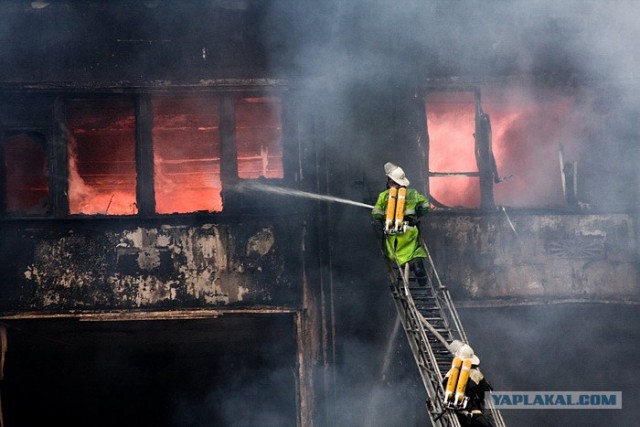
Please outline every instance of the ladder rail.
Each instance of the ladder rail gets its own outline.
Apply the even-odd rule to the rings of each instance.
[[[468,343],[468,340],[458,313],[447,287],[442,284],[431,255],[425,242],[420,234],[420,243],[427,254],[427,257],[429,261],[430,269],[434,276],[438,285],[438,297],[447,309],[449,320],[455,327],[461,341]],[[493,417],[495,426],[498,427],[505,427],[506,425],[500,411],[496,409],[491,399],[490,398],[485,400],[485,405]]]
[[[443,285],[434,263],[427,245],[420,234],[420,244],[425,251],[429,262],[430,271],[435,279],[437,286],[433,286],[434,294],[441,303],[446,307],[446,311],[442,313],[446,315],[445,320],[453,330],[451,331],[457,334],[457,337],[453,337],[453,339],[458,339],[464,342],[468,342],[461,320],[453,302],[449,291],[447,287]]]
[[[461,427],[455,414],[443,407],[441,398],[443,394],[442,385],[443,378],[434,353],[429,343],[422,316],[417,309],[409,288],[409,265],[405,264],[404,270],[395,259],[395,266],[400,277],[394,276],[392,291],[398,314],[406,334],[424,386],[428,396],[427,405],[428,414],[434,427]]]
[[[460,423],[454,411],[450,411],[443,407],[442,400],[444,393],[442,386],[444,376],[426,330],[450,352],[447,339],[468,342],[463,326],[448,289],[441,281],[430,253],[426,244],[420,234],[420,243],[427,255],[428,262],[428,289],[433,297],[433,305],[432,309],[437,311],[442,330],[438,332],[422,314],[417,307],[410,289],[409,264],[400,265],[395,256],[393,265],[385,255],[392,285],[392,293],[398,314],[407,337],[423,383],[428,396],[427,405],[428,414],[434,427],[460,427]],[[500,412],[494,406],[490,398],[485,400],[485,406],[492,416],[495,427],[506,427]]]

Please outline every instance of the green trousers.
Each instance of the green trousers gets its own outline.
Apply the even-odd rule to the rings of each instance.
[[[393,261],[396,257],[399,264],[402,265],[416,258],[427,258],[427,255],[424,249],[420,246],[419,231],[417,227],[408,227],[405,233],[401,234],[388,235],[385,239],[385,244],[388,257]]]

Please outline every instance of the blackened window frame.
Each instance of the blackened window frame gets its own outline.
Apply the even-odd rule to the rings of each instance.
[[[8,91],[0,94],[0,217],[37,219],[61,216],[61,199],[65,197],[66,187],[62,186],[58,178],[60,167],[58,154],[60,139],[55,127],[56,108],[60,105],[59,100],[52,94],[15,91]],[[13,132],[36,133],[44,137],[44,151],[47,171],[48,191],[46,198],[47,210],[43,213],[30,214],[23,212],[7,212],[7,189],[4,150],[6,135]]]
[[[218,99],[220,146],[220,169],[221,195],[223,206],[222,212],[207,212],[206,215],[215,215],[236,214],[244,210],[248,204],[243,193],[236,191],[237,183],[257,180],[255,179],[240,178],[238,172],[238,154],[237,147],[235,106],[238,99],[250,97],[269,98],[279,98],[281,105],[280,115],[282,155],[283,178],[261,178],[257,179],[278,185],[290,181],[290,160],[298,156],[288,151],[286,140],[287,128],[285,124],[285,95],[277,91],[262,89],[244,89],[246,90],[210,91],[203,93],[176,92],[148,93],[137,95],[136,107],[137,148],[138,180],[139,187],[137,192],[139,212],[136,216],[153,217],[198,215],[199,212],[165,214],[155,212],[155,195],[153,147],[153,112],[151,100],[152,96],[166,96],[195,97],[210,96]],[[286,110],[292,113],[292,108]]]
[[[299,148],[293,145],[295,138],[293,134],[296,121],[295,110],[292,100],[286,96],[286,91],[262,90],[242,90],[227,92],[221,95],[220,113],[221,121],[220,125],[221,145],[221,171],[223,212],[237,214],[250,209],[275,207],[268,201],[252,193],[236,190],[238,184],[245,182],[259,182],[284,186],[293,182],[295,166]],[[237,147],[235,106],[237,101],[243,98],[279,98],[281,107],[280,111],[281,141],[283,178],[240,178],[238,171],[238,152]]]
[[[46,214],[29,216],[29,218],[123,218],[153,218],[169,216],[186,216],[202,214],[197,212],[164,214],[155,213],[155,204],[153,144],[153,113],[151,101],[153,95],[210,96],[218,98],[220,110],[220,122],[221,164],[220,177],[222,188],[223,212],[208,212],[207,215],[235,214],[246,208],[247,202],[242,194],[234,190],[234,186],[242,181],[254,181],[255,179],[239,178],[236,139],[235,104],[238,99],[248,97],[264,97],[279,98],[281,106],[280,114],[283,178],[259,178],[259,180],[280,185],[293,182],[298,156],[297,152],[298,146],[294,144],[295,124],[295,107],[290,105],[284,89],[270,88],[198,89],[198,92],[167,89],[160,91],[149,90],[129,91],[84,91],[60,93],[44,92],[32,95],[50,111],[49,119],[45,121],[27,119],[15,122],[7,121],[6,109],[11,108],[9,98],[3,99],[0,117],[0,144],[4,139],[4,133],[9,130],[36,131],[47,136],[46,152],[49,177],[49,209]],[[128,99],[132,100],[135,110],[135,131],[136,199],[139,211],[134,215],[83,214],[71,214],[69,207],[68,133],[66,116],[68,101],[75,99]],[[17,217],[6,211],[6,191],[4,159],[0,158],[2,162],[0,182],[0,217]]]
[[[66,211],[65,216],[70,218],[79,217],[102,217],[106,218],[121,217],[136,217],[140,211],[139,207],[141,199],[138,187],[141,185],[140,170],[141,168],[139,162],[143,161],[139,153],[144,146],[139,139],[139,133],[140,121],[138,115],[138,95],[130,93],[121,94],[119,93],[98,94],[92,93],[84,93],[82,94],[65,96],[63,100],[62,114],[58,117],[62,134],[64,150],[65,153],[63,166],[64,174],[63,178],[65,185]],[[134,145],[134,158],[136,179],[134,187],[135,195],[135,202],[138,212],[134,214],[101,214],[71,213],[69,197],[70,192],[69,185],[69,137],[71,133],[69,126],[68,114],[70,104],[74,101],[92,101],[94,100],[105,101],[103,100],[124,101],[129,102],[133,110],[133,118],[135,122],[133,131]],[[142,181],[143,184],[147,181]]]
[[[437,206],[456,211],[472,211],[476,210],[485,211],[491,211],[495,209],[494,192],[493,183],[498,182],[497,171],[491,147],[492,143],[491,128],[489,117],[482,109],[481,100],[481,89],[475,87],[443,88],[430,88],[423,91],[422,96],[422,105],[424,109],[426,141],[426,153],[425,157],[427,174],[426,187],[430,198]],[[431,171],[430,160],[430,142],[428,122],[429,111],[427,97],[431,92],[469,93],[473,95],[474,121],[473,147],[478,171],[461,172],[457,171],[441,171],[437,172]],[[447,177],[450,176],[465,176],[471,178],[478,178],[479,203],[478,207],[468,208],[452,207],[436,202],[430,193],[430,180],[435,177]]]
[[[50,151],[49,148],[52,139],[51,130],[46,128],[23,126],[9,127],[11,126],[3,126],[0,136],[0,192],[4,196],[0,198],[0,211],[7,216],[17,216],[36,217],[49,216],[52,209],[52,183]],[[35,134],[42,138],[41,149],[46,164],[47,174],[46,178],[48,187],[45,201],[47,208],[44,213],[30,213],[27,211],[8,211],[8,197],[7,174],[5,152],[6,145],[10,137],[19,134],[27,134],[25,135]]]

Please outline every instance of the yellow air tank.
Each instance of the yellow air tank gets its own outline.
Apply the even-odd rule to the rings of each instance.
[[[385,232],[388,233],[390,232],[393,225],[394,217],[396,209],[396,204],[398,191],[397,188],[392,187],[389,188],[389,192],[386,210],[385,227]]]
[[[404,186],[398,189],[397,195],[397,199],[395,211],[395,224],[394,231],[399,232],[403,231],[404,211],[405,210],[406,196],[407,189]]]
[[[456,386],[460,372],[462,364],[462,360],[458,357],[454,357],[451,367],[445,391],[444,397],[444,401],[445,405],[452,403]]]
[[[470,371],[472,364],[472,359],[467,359],[463,361],[461,370],[456,388],[455,401],[455,405],[459,407],[463,407],[465,402],[465,396],[466,388],[469,377]]]

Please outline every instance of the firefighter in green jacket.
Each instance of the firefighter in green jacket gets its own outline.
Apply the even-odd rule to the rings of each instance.
[[[420,244],[418,219],[430,210],[428,199],[413,188],[408,188],[410,183],[401,167],[391,163],[386,163],[384,167],[387,178],[387,189],[380,194],[372,211],[372,217],[377,227],[384,227],[385,250],[387,257],[398,262],[401,266],[409,262],[417,278],[420,285],[426,284],[426,273],[424,268],[423,261],[428,256]],[[387,206],[391,190],[392,194],[402,188],[406,189],[404,212],[404,227],[391,232],[384,224],[387,212]]]

